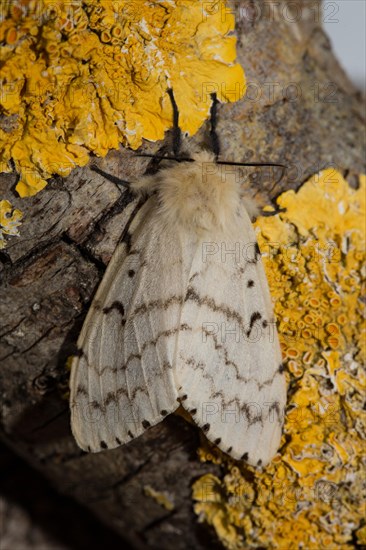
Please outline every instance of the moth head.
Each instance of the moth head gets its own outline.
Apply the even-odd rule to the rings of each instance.
[[[224,165],[218,165],[215,161],[214,155],[210,152],[202,150],[190,153],[191,161],[172,162],[153,176],[147,176],[132,185],[132,189],[136,192],[148,194],[156,193],[161,221],[171,227],[195,232],[200,235],[220,230],[224,232],[229,231],[234,218],[238,215],[240,200],[240,182],[234,169],[226,170]]]

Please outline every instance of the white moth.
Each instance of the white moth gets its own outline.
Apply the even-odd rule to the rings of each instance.
[[[93,452],[116,447],[133,439],[177,409],[180,404],[188,411],[209,440],[235,459],[245,460],[252,465],[265,465],[272,459],[280,444],[286,393],[281,355],[268,286],[250,217],[252,206],[242,198],[240,182],[235,173],[223,173],[211,153],[202,152],[192,155],[194,162],[175,163],[131,185],[132,190],[148,198],[126,230],[109,264],[84,323],[78,342],[79,354],[73,359],[71,377],[71,419],[73,435],[82,449]]]

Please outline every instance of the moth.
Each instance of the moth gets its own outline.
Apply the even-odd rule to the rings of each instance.
[[[192,152],[188,158],[171,161],[154,175],[148,175],[130,184],[130,191],[145,199],[127,226],[109,264],[87,315],[78,340],[78,354],[73,359],[70,384],[71,426],[76,441],[83,450],[94,452],[114,448],[135,438],[182,405],[211,442],[233,458],[255,466],[265,466],[277,451],[280,443],[286,394],[284,370],[268,285],[251,221],[254,204],[243,196],[240,179],[235,171],[225,171],[212,152],[203,150]],[[177,109],[171,94],[175,114]],[[179,117],[175,116],[175,128]]]

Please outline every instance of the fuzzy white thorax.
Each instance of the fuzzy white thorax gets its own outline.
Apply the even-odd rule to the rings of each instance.
[[[220,231],[227,234],[231,231],[240,210],[240,206],[244,203],[247,213],[251,217],[257,213],[257,207],[251,199],[243,201],[240,178],[238,171],[225,169],[225,165],[217,165],[212,153],[203,150],[190,154],[195,162],[175,162],[160,170],[157,174],[145,176],[132,184],[131,189],[137,193],[150,194],[157,192],[161,222],[170,227],[176,227],[184,231],[193,231],[199,234]]]

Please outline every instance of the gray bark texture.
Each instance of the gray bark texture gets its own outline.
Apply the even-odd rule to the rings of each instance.
[[[144,549],[179,550],[221,547],[219,543],[193,513],[191,483],[202,474],[210,472],[220,475],[219,466],[201,463],[196,454],[200,435],[197,429],[178,416],[172,415],[128,445],[97,454],[86,454],[78,448],[71,434],[69,422],[67,358],[74,352],[76,340],[92,298],[134,204],[123,190],[86,167],[74,171],[68,179],[55,178],[36,197],[20,200],[14,195],[13,203],[25,213],[20,238],[14,238],[0,256],[1,290],[1,409],[0,434],[4,443],[50,480],[55,488],[88,508],[111,529],[128,540],[132,548]],[[298,187],[310,176],[327,166],[335,166],[346,175],[351,185],[356,185],[356,175],[363,171],[363,152],[364,127],[362,96],[354,88],[334,57],[327,37],[322,30],[322,15],[318,1],[304,0],[275,2],[245,0],[234,3],[237,14],[238,60],[244,68],[249,85],[247,96],[238,102],[219,106],[218,131],[221,141],[221,159],[236,161],[282,162],[289,166],[287,176],[276,185],[271,178],[251,179],[259,205],[267,204],[284,190]],[[148,161],[123,148],[96,162],[101,169],[126,180],[137,177],[145,171]],[[147,486],[166,493],[175,505],[173,510],[165,509],[144,492]],[[0,176],[0,193],[14,188],[16,174]],[[206,124],[193,139],[197,143],[206,143],[209,129]],[[145,144],[143,151],[155,152],[162,144]]]

